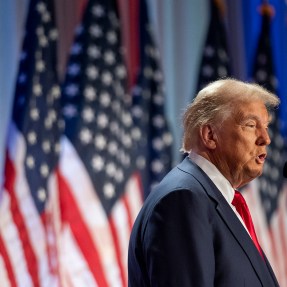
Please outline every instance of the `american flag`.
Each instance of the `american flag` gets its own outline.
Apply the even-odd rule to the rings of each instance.
[[[60,91],[57,80],[56,67],[56,46],[57,32],[55,28],[53,2],[48,0],[31,0],[26,25],[26,32],[24,40],[16,86],[13,110],[13,115],[9,130],[7,145],[4,185],[0,202],[0,285],[4,287],[13,286],[58,286],[57,275],[57,260],[55,239],[49,206],[50,192],[53,186],[53,173],[58,160],[59,148],[59,139],[61,123],[59,116],[59,110]]]
[[[279,110],[274,110],[272,116],[272,121],[269,127],[269,134],[272,142],[268,148],[268,155],[262,176],[253,182],[247,189],[251,189],[244,194],[249,204],[260,243],[272,265],[276,274],[281,287],[287,287],[287,190],[287,185],[283,178],[283,174],[284,158],[286,162],[286,146],[280,132],[280,127]],[[253,69],[253,80],[266,88],[270,91],[276,93],[278,82],[274,73],[270,31],[271,27],[271,7],[264,5],[262,7],[262,27],[258,42]]]
[[[220,78],[224,78],[230,76],[231,72],[229,55],[228,50],[226,39],[226,31],[223,18],[225,6],[222,0],[210,0],[210,20],[205,44],[203,49],[203,53],[200,68],[198,82],[198,91],[205,87],[209,83],[219,79]]]
[[[125,66],[123,62],[123,51],[120,39],[119,21],[113,3],[107,0],[90,0],[87,5],[82,22],[76,30],[76,35],[70,54],[65,81],[62,88],[63,100],[63,112],[65,119],[65,135],[62,141],[62,149],[58,174],[59,190],[59,212],[57,233],[60,240],[59,255],[61,279],[63,286],[127,286],[127,270],[126,266],[129,235],[135,218],[143,202],[140,176],[135,167],[137,142],[141,136],[141,131],[133,123],[131,112],[131,97],[127,94],[126,81],[127,75]]]
[[[137,159],[137,166],[142,172],[142,176],[145,192],[146,197],[153,186],[157,184],[171,168],[172,164],[172,136],[165,115],[164,101],[165,89],[163,80],[163,76],[160,65],[159,51],[156,47],[152,27],[148,18],[147,4],[145,0],[140,0],[139,11],[140,19],[139,30],[140,42],[139,40],[140,67],[136,84],[133,88],[133,108],[132,108],[134,123],[142,130],[139,145],[139,155]]]

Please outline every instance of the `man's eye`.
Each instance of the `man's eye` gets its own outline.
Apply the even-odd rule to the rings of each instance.
[[[250,123],[245,125],[248,127],[255,128],[257,126],[254,124]]]

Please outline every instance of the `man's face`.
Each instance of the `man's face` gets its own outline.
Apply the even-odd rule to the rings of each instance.
[[[266,107],[260,100],[248,103],[237,103],[230,117],[224,121],[221,127],[217,127],[216,132],[218,140],[214,153],[216,164],[222,173],[231,183],[234,188],[240,187],[262,174],[264,162],[267,155],[266,147],[270,144],[270,139],[267,130],[268,129],[269,117]]]

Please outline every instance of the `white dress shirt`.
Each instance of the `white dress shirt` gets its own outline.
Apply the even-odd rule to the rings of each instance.
[[[249,235],[249,233],[244,222],[234,206],[232,205],[232,201],[234,197],[235,192],[229,181],[224,177],[214,164],[209,161],[203,157],[192,151],[189,155],[189,158],[197,165],[203,170],[216,186],[222,194],[236,215],[245,228]]]

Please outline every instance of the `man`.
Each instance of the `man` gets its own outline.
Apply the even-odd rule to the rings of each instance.
[[[128,264],[129,272],[129,287],[149,286],[164,287],[209,287],[216,286],[235,287],[239,286],[254,287],[264,286],[268,287],[279,286],[271,267],[260,246],[252,229],[252,222],[247,222],[245,217],[248,211],[242,212],[235,203],[240,194],[236,190],[261,175],[267,154],[266,148],[271,143],[267,130],[270,119],[268,109],[276,107],[279,103],[279,98],[257,85],[245,83],[232,79],[224,79],[212,83],[199,92],[193,102],[186,110],[183,120],[184,125],[183,150],[190,154],[169,173],[148,197],[134,225],[130,240]]]

